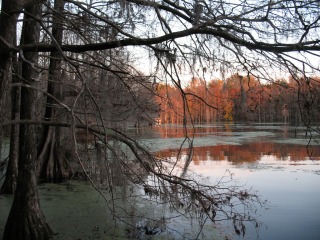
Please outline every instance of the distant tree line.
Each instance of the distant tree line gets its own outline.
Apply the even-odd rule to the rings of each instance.
[[[320,119],[319,111],[320,99],[320,82],[318,77],[310,78],[298,81],[291,77],[287,79],[281,79],[273,81],[263,82],[251,75],[247,76],[242,76],[238,74],[234,74],[225,80],[217,79],[206,81],[200,78],[192,78],[184,90],[187,101],[187,111],[182,104],[183,103],[179,87],[158,84],[157,88],[158,96],[156,99],[160,107],[159,120],[161,123],[182,124],[185,116],[185,111],[190,112],[192,117],[191,121],[196,124],[211,123],[226,121],[245,122],[285,122],[298,125],[304,123],[310,124],[315,123]]]

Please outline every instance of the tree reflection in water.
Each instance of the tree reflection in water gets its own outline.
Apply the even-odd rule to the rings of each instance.
[[[274,159],[279,161],[284,160],[298,161],[311,159],[314,160],[320,160],[320,148],[315,146],[310,146],[308,149],[305,145],[289,144],[283,144],[271,142],[257,142],[255,143],[248,143],[240,145],[226,145],[210,146],[196,147],[193,152],[193,162],[195,165],[200,164],[201,161],[211,161],[226,160],[231,163],[234,164],[249,162],[255,162],[260,160],[264,156],[272,156]],[[175,155],[173,150],[164,150],[158,153],[160,157],[170,157]],[[187,149],[182,150],[182,155],[188,151]]]
[[[315,240],[319,239],[320,191],[319,187],[320,167],[320,149],[318,144],[308,145],[310,139],[305,137],[302,128],[299,133],[293,127],[273,126],[261,126],[257,127],[247,126],[228,128],[230,132],[225,132],[224,125],[205,128],[198,128],[195,139],[199,144],[194,148],[192,162],[188,165],[190,170],[207,178],[209,182],[213,183],[220,179],[225,179],[229,176],[239,183],[258,191],[258,195],[268,200],[269,207],[258,209],[259,219],[266,227],[259,228],[259,239],[264,240],[272,239],[293,240],[304,239]],[[173,160],[178,154],[178,149],[168,149],[157,152],[159,156]],[[180,130],[168,127],[166,131],[166,138],[180,138]],[[247,228],[245,239],[257,240],[256,230]],[[180,149],[181,155],[179,163],[183,166],[188,149]],[[164,137],[162,128],[156,129],[159,135]],[[233,229],[232,226],[223,226],[224,230],[230,228],[230,236]],[[234,236],[227,239],[239,239]],[[255,133],[260,133],[261,138]],[[206,146],[212,143],[214,146]]]

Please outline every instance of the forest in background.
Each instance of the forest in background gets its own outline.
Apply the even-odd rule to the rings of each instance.
[[[312,77],[299,81],[295,81],[292,77],[268,82],[263,82],[251,75],[247,76],[242,76],[238,74],[234,74],[225,80],[216,79],[209,81],[194,77],[183,90],[184,95],[181,95],[181,89],[174,86],[159,84],[157,87],[157,95],[156,100],[160,107],[159,120],[162,123],[183,124],[185,113],[182,99],[185,95],[188,105],[188,110],[193,119],[188,119],[194,123],[199,124],[221,122],[225,121],[232,122],[257,122],[261,123],[270,122],[284,122],[299,125],[305,123],[310,124],[314,124],[318,122],[320,118],[319,110],[320,102],[319,89],[320,91],[320,81],[319,77]]]

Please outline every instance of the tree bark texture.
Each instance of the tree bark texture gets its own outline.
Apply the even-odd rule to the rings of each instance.
[[[2,0],[2,7],[0,15],[0,124],[7,118],[8,120],[11,116],[7,114],[9,111],[8,107],[9,95],[9,85],[11,81],[11,52],[9,47],[7,44],[14,46],[15,42],[14,43],[15,38],[14,37],[16,33],[16,24],[18,17],[19,6],[19,2],[23,2],[20,0]]]
[[[15,120],[19,113],[19,89],[15,88],[11,89],[11,116],[8,113],[10,112],[9,95],[9,85],[12,81],[12,64],[13,60],[16,60],[16,56],[11,54],[10,50],[6,44],[15,45],[16,43],[16,25],[18,17],[18,13],[22,8],[26,1],[18,0],[2,0],[2,10],[0,14],[0,37],[2,38],[0,42],[0,123],[4,120],[8,118]],[[13,194],[15,190],[17,182],[18,166],[17,168],[18,150],[18,133],[19,125],[12,125],[10,131],[11,131],[10,138],[10,151],[5,180],[1,188],[0,193]],[[13,70],[17,75],[18,68]]]
[[[6,225],[3,240],[48,240],[52,232],[40,207],[39,199],[37,189],[36,166],[37,154],[35,129],[34,125],[26,124],[20,125],[19,141],[18,180],[13,202]],[[39,17],[41,10],[41,3],[35,3],[27,6],[25,10],[28,14],[25,15],[22,37],[23,43],[36,43],[39,39],[39,26],[30,15]],[[21,119],[33,119],[35,115],[35,104],[36,90],[25,87],[21,87],[21,106],[20,115]],[[24,56],[29,62],[23,62],[22,69],[22,74],[24,83],[36,87],[37,83],[36,81],[38,73],[31,63],[37,63],[38,59],[38,53],[29,52]]]
[[[13,194],[15,191],[17,183],[18,171],[18,163],[19,141],[19,124],[12,124],[11,126],[10,143],[10,147],[8,164],[6,172],[5,180],[1,188],[0,193],[7,194]],[[11,119],[14,121],[20,119],[20,87],[13,87],[11,90]],[[12,80],[13,83],[19,82],[18,75],[21,75],[21,67],[20,63],[16,61],[15,68]]]
[[[72,175],[71,169],[65,157],[65,148],[62,143],[63,139],[63,133],[60,127],[54,126],[44,126],[42,139],[40,144],[39,167],[39,175],[42,180],[53,182],[60,182]],[[61,69],[62,57],[61,53],[55,50],[50,53],[50,60],[48,82],[47,92],[62,102],[62,92],[61,88],[62,82],[62,76]],[[55,0],[54,5],[54,9],[58,14],[53,14],[52,35],[56,39],[53,42],[61,45],[63,34],[63,22],[59,15],[63,13],[64,5],[64,0]],[[45,121],[63,121],[64,114],[62,108],[54,108],[58,105],[51,97],[47,97],[47,100],[45,112]]]

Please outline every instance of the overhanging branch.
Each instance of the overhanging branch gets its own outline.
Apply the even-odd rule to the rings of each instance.
[[[110,41],[98,43],[93,43],[78,45],[62,45],[60,50],[67,52],[72,52],[79,53],[89,51],[95,51],[111,49],[128,46],[146,46],[160,43],[175,39],[186,37],[191,35],[202,34],[211,35],[218,38],[222,38],[226,40],[252,50],[259,50],[278,53],[300,51],[320,51],[320,40],[310,41],[301,43],[287,44],[272,44],[261,42],[250,42],[235,36],[221,29],[205,28],[192,27],[181,31],[174,32],[153,38],[130,38],[119,40]],[[35,44],[21,45],[17,47],[11,46],[10,48],[12,52],[17,52],[21,49],[25,52],[48,52],[55,51],[57,47],[52,44],[43,44]]]

